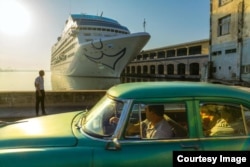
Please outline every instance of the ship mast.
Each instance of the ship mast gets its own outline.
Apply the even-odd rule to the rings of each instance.
[[[146,22],[145,17],[143,23],[144,32],[146,32]]]

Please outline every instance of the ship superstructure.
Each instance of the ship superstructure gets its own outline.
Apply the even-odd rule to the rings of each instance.
[[[148,41],[150,36],[147,32],[134,33],[130,33],[127,27],[121,25],[115,20],[106,17],[82,14],[71,14],[67,20],[62,34],[52,48],[51,63],[51,71],[57,73],[73,76],[81,76],[104,77],[119,77],[125,66],[138,54]]]

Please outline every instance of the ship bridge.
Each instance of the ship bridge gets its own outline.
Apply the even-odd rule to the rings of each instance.
[[[128,28],[120,24],[115,20],[108,18],[100,16],[87,15],[81,14],[75,14],[71,15],[72,19],[77,22],[78,25],[87,26],[93,26],[104,27],[115,28],[123,30],[129,32]]]

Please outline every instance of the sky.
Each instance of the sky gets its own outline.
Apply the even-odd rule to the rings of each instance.
[[[50,70],[50,64],[51,48],[63,31],[64,25],[70,14],[78,14],[82,13],[94,15],[100,15],[117,20],[121,24],[127,27],[131,33],[140,32],[144,31],[143,24],[144,18],[146,22],[146,30],[152,37],[143,49],[144,50],[184,43],[198,40],[209,39],[209,0],[0,0],[0,69],[31,70]]]

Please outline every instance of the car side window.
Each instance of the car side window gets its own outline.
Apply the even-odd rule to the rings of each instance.
[[[245,119],[244,118],[246,128],[247,134],[250,135],[250,108],[247,108],[242,106]]]
[[[125,138],[134,139],[134,138],[141,139],[163,139],[180,138],[187,137],[188,133],[187,124],[187,118],[186,107],[184,103],[159,103],[155,104],[134,104],[131,112],[125,132]]]
[[[249,134],[250,122],[250,110],[242,105],[238,105],[223,103],[201,103],[200,106],[200,114],[202,122],[202,128],[204,136],[210,137],[211,136],[240,136],[244,135]]]

